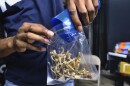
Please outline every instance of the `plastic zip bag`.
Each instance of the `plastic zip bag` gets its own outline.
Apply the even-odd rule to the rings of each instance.
[[[87,80],[95,78],[97,75],[97,70],[95,66],[91,64],[91,50],[90,50],[88,42],[85,36],[84,32],[78,32],[74,27],[71,20],[70,19],[68,15],[68,11],[66,9],[64,12],[57,16],[61,21],[56,22],[57,24],[57,25],[53,23],[56,26],[52,28],[52,30],[55,34],[54,38],[50,40],[52,41],[51,42],[48,46],[48,56],[47,73],[48,73],[47,78],[47,85],[53,85],[65,83],[69,80],[72,79],[82,79]],[[63,17],[60,15],[65,15],[64,14],[66,15]],[[60,16],[60,19],[59,17]]]

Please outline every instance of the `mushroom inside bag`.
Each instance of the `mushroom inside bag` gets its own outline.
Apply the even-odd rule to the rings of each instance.
[[[48,46],[47,53],[48,51],[47,70],[47,85],[53,85],[65,83],[69,80],[73,79],[77,79],[90,80],[95,78],[96,76],[97,78],[97,70],[95,65],[91,64],[91,51],[89,46],[88,41],[84,33],[84,32],[73,31],[71,27],[67,26],[62,27],[61,23],[60,25],[55,26],[52,30],[55,34],[54,38],[51,39],[51,43]],[[57,31],[57,28],[61,28],[59,29]]]

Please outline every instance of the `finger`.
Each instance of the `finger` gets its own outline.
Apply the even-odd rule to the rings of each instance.
[[[34,24],[32,23],[24,22],[22,26],[19,28],[18,33],[24,32],[28,30],[28,28],[32,27],[30,26]]]
[[[31,44],[33,44],[35,41],[36,40],[28,39],[27,42]]]
[[[27,44],[27,49],[33,50],[36,51],[46,51],[46,48],[38,46],[34,46],[30,44]]]
[[[43,26],[41,25],[33,25],[29,28],[29,32],[31,32],[41,35],[43,35],[48,38],[52,38],[54,36],[54,32],[53,32],[50,30],[49,30]]]
[[[13,42],[13,48],[18,52],[25,52],[26,50],[26,48],[24,47],[21,48],[22,45],[23,47],[23,44],[20,44],[20,40],[17,40],[17,37],[15,35]]]
[[[85,1],[83,0],[77,0],[76,3],[77,8],[79,12],[81,20],[83,25],[88,25],[89,23],[89,18],[87,10],[85,5]]]
[[[15,50],[18,52],[24,52],[28,49],[24,48],[19,48]]]
[[[45,35],[47,37],[52,38],[54,35],[54,33],[46,28],[42,25],[41,24],[29,23],[24,23],[20,28],[18,32],[18,33],[23,32],[31,32],[41,35]]]
[[[26,33],[22,33],[16,36],[20,39],[26,41],[31,40],[41,42],[47,44],[51,42],[48,40],[48,39],[36,34],[30,32]]]
[[[20,40],[16,40],[15,45],[16,43],[18,52],[21,52],[22,50],[22,52],[27,49],[30,49],[36,51],[43,51],[47,50],[43,47],[37,47],[25,42]]]
[[[98,0],[92,0],[94,8],[95,8],[95,17],[97,15],[98,11]]]
[[[92,0],[85,0],[86,2],[86,6],[88,13],[90,22],[92,22],[95,16],[95,9],[93,5]]]
[[[76,8],[74,0],[67,0],[67,6],[70,13],[70,16],[76,28],[80,31],[82,31],[82,25],[79,19]]]

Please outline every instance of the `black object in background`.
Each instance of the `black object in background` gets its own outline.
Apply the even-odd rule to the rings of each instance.
[[[100,0],[101,2],[101,7],[96,18],[93,23],[93,47],[92,51],[93,49],[92,53],[95,55],[99,56],[101,60],[101,68],[104,69],[106,64],[106,60],[107,50],[107,41],[106,43],[107,39],[107,21],[106,23],[107,15],[107,5],[106,1],[108,0]]]
[[[130,42],[130,0],[107,0],[107,7],[108,5],[107,12],[108,12],[107,17],[107,51],[110,52],[111,50],[111,53],[114,49],[115,44],[119,42]],[[112,61],[111,64],[110,69],[115,69],[113,68],[112,68],[115,65],[114,63]],[[116,70],[112,70],[110,71],[114,71]],[[116,66],[118,66],[118,65],[117,63]],[[119,61],[117,60],[116,60],[114,61]]]
[[[101,60],[102,69],[104,69],[107,62],[107,52],[113,52],[115,44],[119,42],[126,42],[130,41],[130,0],[101,0],[101,9],[99,11],[97,18],[94,20],[93,25],[93,54],[99,56]]]
[[[130,0],[107,0],[107,52],[111,52],[109,51],[113,52],[115,44],[119,42],[130,42]],[[115,81],[115,85],[118,86],[123,86],[124,82],[123,81],[127,79],[128,80],[126,77],[122,77],[119,73],[118,75],[118,70],[115,69],[118,68],[119,59],[121,59],[117,57],[115,60],[110,62],[110,67],[111,71],[115,73],[116,74]],[[117,68],[112,68],[115,67]],[[118,64],[115,64],[116,63]]]
[[[125,42],[130,41],[130,0],[107,0],[108,9],[107,20],[107,35],[108,51],[113,51],[115,44],[119,42]]]

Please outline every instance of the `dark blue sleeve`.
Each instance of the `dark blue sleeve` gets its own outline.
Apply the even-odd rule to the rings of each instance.
[[[1,23],[0,26],[0,39],[3,38],[5,38],[4,29]],[[0,63],[0,65],[1,65],[1,64]]]
[[[2,21],[2,11],[0,7],[0,24]]]
[[[4,38],[4,31],[2,27],[2,11],[0,7],[0,39],[3,38]]]
[[[4,32],[2,24],[2,19],[3,21],[2,15],[2,11],[0,7],[0,38],[4,38]]]
[[[0,15],[2,15],[2,11],[0,7]]]

